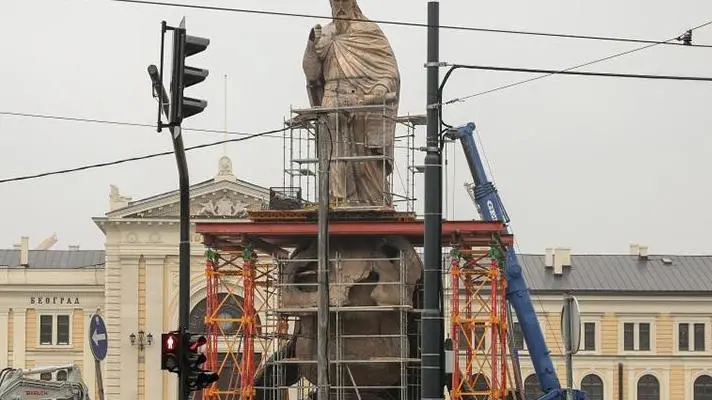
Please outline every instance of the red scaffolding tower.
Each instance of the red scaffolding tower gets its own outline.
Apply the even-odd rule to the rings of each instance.
[[[508,384],[512,378],[508,363],[507,322],[507,311],[505,267],[500,244],[494,244],[488,248],[469,250],[455,247],[451,254],[450,270],[451,282],[450,321],[450,332],[453,350],[453,371],[450,396],[452,400],[468,398],[495,400],[506,399],[508,394]]]

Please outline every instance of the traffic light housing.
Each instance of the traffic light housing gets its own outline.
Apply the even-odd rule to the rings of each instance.
[[[197,391],[206,388],[215,382],[219,380],[219,374],[202,369],[201,365],[207,361],[206,355],[198,350],[208,341],[204,335],[196,335],[187,333],[185,343],[186,365],[186,369],[184,379],[186,379],[187,387],[190,391]]]
[[[178,331],[172,331],[172,332],[161,334],[161,369],[169,371],[178,374],[179,372],[179,363],[180,335]]]
[[[186,58],[204,51],[209,46],[210,40],[205,38],[187,35],[185,27],[185,19],[183,19],[179,27],[174,30],[172,72],[170,110],[170,124],[177,126],[181,124],[184,119],[203,112],[207,106],[207,101],[184,96],[184,89],[202,82],[207,78],[209,71],[205,69],[186,66],[185,63]]]

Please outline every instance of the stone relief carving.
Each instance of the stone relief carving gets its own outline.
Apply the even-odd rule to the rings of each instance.
[[[243,218],[247,217],[247,204],[245,204],[235,198],[237,196],[230,196],[225,194],[216,199],[211,199],[206,202],[200,202],[201,209],[196,213],[199,215],[227,217],[225,216]]]

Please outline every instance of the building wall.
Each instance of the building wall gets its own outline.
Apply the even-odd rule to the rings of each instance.
[[[712,366],[709,362],[712,351],[712,315],[708,314],[712,306],[712,297],[609,296],[579,295],[578,299],[581,308],[582,322],[594,322],[596,349],[592,351],[580,351],[574,356],[573,363],[574,387],[581,388],[581,381],[587,374],[596,374],[604,383],[604,399],[619,399],[618,364],[623,365],[623,399],[636,399],[638,381],[643,375],[651,374],[659,380],[662,400],[693,400],[693,381],[702,374],[712,375]],[[566,385],[566,372],[560,323],[560,314],[564,296],[540,295],[534,294],[533,299],[540,326],[545,337],[561,384]],[[642,321],[651,323],[651,351],[624,351],[623,346],[623,323]],[[682,352],[678,351],[677,322],[705,323],[705,352]],[[535,372],[526,350],[520,353],[523,380]],[[446,318],[446,335],[449,331],[449,318]],[[446,315],[449,315],[449,300],[446,306]]]
[[[88,339],[87,330],[89,317],[99,308],[103,307],[104,289],[104,272],[100,269],[77,269],[55,270],[5,268],[0,270],[0,304],[4,305],[0,311],[0,369],[7,367],[26,368],[41,366],[57,366],[75,364],[81,369],[82,376],[89,389],[95,386],[95,378],[93,359],[88,347]],[[40,318],[44,315],[53,317],[53,344],[40,344]],[[69,344],[56,344],[57,326],[56,318],[59,314],[69,316]]]

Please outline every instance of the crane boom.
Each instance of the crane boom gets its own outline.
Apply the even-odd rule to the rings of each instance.
[[[566,389],[562,389],[532,302],[528,287],[524,278],[521,266],[513,247],[508,245],[505,249],[506,255],[507,299],[511,307],[515,312],[541,389],[545,394],[540,400],[566,399]],[[469,187],[479,213],[483,220],[492,221],[503,221],[509,230],[509,218],[499,195],[493,183],[488,179],[479,153],[474,140],[475,123],[470,123],[466,125],[448,130],[446,136],[452,140],[459,140],[463,148],[471,174],[474,180],[474,186]],[[584,392],[568,390],[573,394],[573,399],[582,400],[586,398]]]

